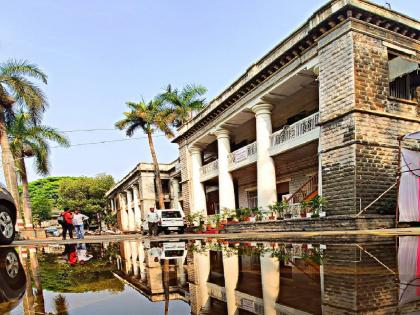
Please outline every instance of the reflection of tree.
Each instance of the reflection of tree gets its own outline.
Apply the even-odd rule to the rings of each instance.
[[[54,299],[56,315],[69,315],[68,308],[68,304],[64,295],[58,294]]]
[[[106,290],[114,292],[123,292],[124,284],[112,275],[113,263],[110,259],[113,254],[112,248],[102,253],[104,258],[95,258],[100,256],[101,247],[90,247],[89,252],[95,257],[83,265],[78,264],[71,266],[63,261],[61,256],[47,253],[40,257],[39,261],[41,266],[40,271],[42,286],[45,289],[54,292],[68,293],[87,292],[96,292]]]
[[[30,260],[31,272],[36,290],[35,299],[36,303],[35,304],[35,312],[38,314],[44,314],[45,312],[45,306],[43,292],[40,275],[39,264],[36,249],[32,251],[30,251]]]
[[[34,305],[34,298],[32,288],[32,283],[28,265],[28,262],[27,255],[21,252],[20,259],[23,268],[26,276],[26,290],[25,294],[23,298],[23,304],[24,314],[27,315],[31,315],[35,314]]]
[[[168,314],[169,306],[169,261],[168,259],[164,259],[163,266],[163,283],[165,299],[165,310],[164,314],[166,315]]]

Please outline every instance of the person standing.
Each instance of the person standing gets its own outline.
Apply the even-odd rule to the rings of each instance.
[[[67,206],[61,214],[60,214],[63,219],[61,224],[63,229],[63,240],[65,240],[68,232],[70,239],[73,239],[73,215],[68,207]]]
[[[149,230],[149,235],[158,235],[158,223],[160,222],[160,218],[158,213],[157,212],[156,213],[154,208],[150,208],[147,217],[148,226]]]
[[[85,235],[84,228],[84,221],[88,220],[90,218],[89,217],[79,212],[77,208],[74,212],[73,217],[73,221],[72,221],[75,228],[77,239],[84,239],[84,233]]]

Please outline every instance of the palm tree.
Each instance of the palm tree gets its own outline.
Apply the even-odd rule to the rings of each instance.
[[[59,145],[65,147],[69,147],[69,142],[67,138],[61,134],[55,129],[50,127],[34,123],[30,114],[23,112],[18,112],[11,121],[7,121],[7,128],[10,146],[11,151],[22,183],[23,207],[25,223],[26,227],[32,225],[32,212],[30,202],[27,172],[25,162],[25,158],[35,157],[35,169],[37,173],[44,176],[49,173],[49,154],[50,150],[49,141],[55,142]]]
[[[46,85],[48,76],[40,70],[37,65],[32,64],[27,61],[21,61],[12,59],[0,64],[0,144],[2,152],[2,163],[7,187],[10,191],[17,205],[19,205],[19,196],[17,178],[8,140],[6,126],[5,118],[10,112],[15,103],[20,106],[26,108],[35,122],[40,118],[40,114],[44,111],[47,106],[47,101],[45,96],[41,89],[28,78],[39,80]]]
[[[143,100],[137,103],[133,102],[128,102],[126,103],[130,111],[124,113],[124,118],[114,124],[116,127],[121,130],[125,129],[127,136],[131,137],[137,129],[142,129],[147,136],[154,167],[156,181],[157,193],[159,200],[159,205],[160,209],[164,209],[164,199],[160,174],[159,166],[153,142],[153,134],[157,131],[163,132],[166,136],[170,138],[174,136],[171,126],[174,120],[174,115],[173,111],[165,107],[163,100],[159,98],[155,98],[147,103]]]
[[[66,297],[61,294],[60,294],[56,296],[55,295],[54,300],[56,315],[69,315],[68,308],[68,304],[66,298]]]
[[[165,102],[170,104],[173,108],[176,114],[176,119],[174,122],[175,126],[178,127],[185,123],[192,118],[193,114],[201,110],[205,105],[205,98],[200,98],[208,91],[204,86],[198,85],[189,84],[184,86],[180,92],[178,89],[173,89],[170,84],[165,90],[159,97]]]

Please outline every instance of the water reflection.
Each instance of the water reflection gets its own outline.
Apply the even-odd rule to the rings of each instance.
[[[95,314],[227,314],[231,315],[252,314],[413,314],[420,313],[420,250],[419,237],[368,239],[354,243],[333,242],[317,243],[231,242],[223,240],[150,242],[146,240],[133,240],[112,244],[96,244],[35,248],[1,249],[0,282],[0,314]]]

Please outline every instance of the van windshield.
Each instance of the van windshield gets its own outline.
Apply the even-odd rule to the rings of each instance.
[[[180,218],[182,217],[180,212],[176,211],[162,211],[161,215],[163,219],[164,218]]]

